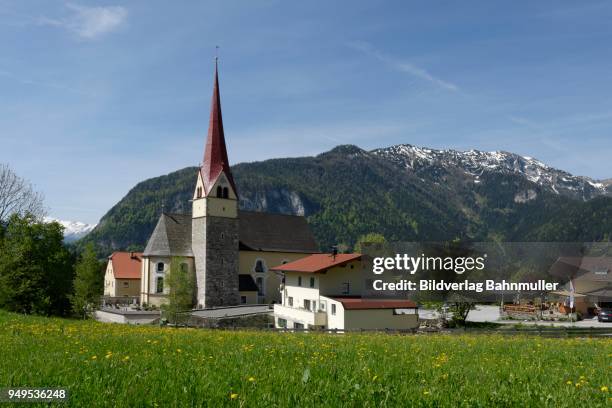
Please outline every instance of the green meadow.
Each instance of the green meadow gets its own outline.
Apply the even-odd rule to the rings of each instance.
[[[52,318],[30,317],[0,312],[0,387],[66,387],[71,394],[66,406],[111,407],[227,406],[234,407],[274,406],[289,407],[306,406],[363,407],[386,406],[548,406],[554,407],[609,406],[612,402],[612,339],[551,339],[527,336],[475,335],[304,334],[160,328],[152,326],[128,326]]]

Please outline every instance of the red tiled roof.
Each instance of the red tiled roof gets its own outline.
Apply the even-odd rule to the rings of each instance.
[[[208,133],[203,163],[200,170],[204,185],[205,195],[209,195],[208,194],[222,172],[227,176],[228,180],[235,192],[237,192],[235,184],[230,169],[225,142],[220,99],[218,75],[217,65],[215,62],[215,77],[210,116]]]
[[[331,299],[341,302],[345,310],[370,309],[390,309],[413,308],[417,307],[416,303],[410,300],[398,300],[376,299],[367,299],[351,297],[334,297]]]
[[[114,252],[109,258],[112,262],[114,277],[116,279],[141,279],[141,271],[142,253],[138,252]]]
[[[343,265],[351,261],[360,259],[362,254],[356,253],[351,254],[337,254],[335,257],[331,254],[315,254],[302,258],[298,260],[271,268],[272,271],[297,272],[314,273],[321,272],[332,267]]]

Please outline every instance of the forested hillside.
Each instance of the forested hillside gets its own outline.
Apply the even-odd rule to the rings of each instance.
[[[612,200],[606,190],[609,186],[545,167],[552,176],[535,178],[526,165],[492,167],[489,162],[475,173],[473,161],[468,169],[462,162],[434,159],[418,165],[406,164],[406,157],[365,151],[355,146],[341,146],[315,157],[276,159],[259,162],[238,164],[232,168],[239,192],[241,209],[306,215],[322,250],[338,242],[352,246],[360,235],[372,232],[382,233],[388,240],[412,240],[431,241],[451,239],[517,241],[574,241],[609,240],[612,230]],[[136,186],[102,218],[95,230],[79,243],[94,242],[100,253],[108,254],[113,250],[143,248],[162,210],[170,212],[189,212],[196,176],[196,167],[189,167],[167,175],[146,180]]]

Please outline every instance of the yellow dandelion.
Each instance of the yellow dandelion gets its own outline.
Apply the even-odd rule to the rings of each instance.
[[[123,361],[127,361],[131,358],[129,356],[125,356],[123,359]]]
[[[600,389],[600,391],[606,393],[604,392],[608,392],[608,387],[606,386],[602,386]]]
[[[235,399],[239,396],[238,395],[237,393],[231,393],[230,395],[230,399],[234,400]]]
[[[375,380],[379,377],[376,375],[374,375],[372,379],[372,381],[377,381]]]
[[[566,382],[567,385],[571,385],[574,383],[570,380],[569,380],[567,381]]]
[[[181,353],[182,351],[180,348],[176,350],[178,353]]]
[[[423,395],[428,395],[431,393],[429,391],[425,391],[424,390]]]
[[[255,378],[253,377],[249,377],[248,380],[250,382],[254,382],[255,380]]]

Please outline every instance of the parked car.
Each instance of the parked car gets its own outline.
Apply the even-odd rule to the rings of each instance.
[[[612,308],[600,308],[598,314],[597,313],[597,318],[599,322],[604,322],[604,321],[608,322],[612,321]]]

